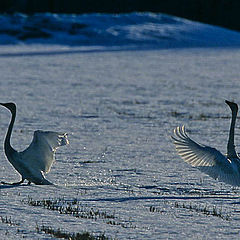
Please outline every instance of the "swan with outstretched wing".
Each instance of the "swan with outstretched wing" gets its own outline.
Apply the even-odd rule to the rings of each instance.
[[[226,183],[230,184],[234,186],[240,186],[240,159],[237,154],[235,150],[234,139],[234,131],[238,108],[237,104],[233,102],[225,101],[231,109],[232,113],[232,117],[227,148],[227,155],[223,155],[221,152],[214,148],[200,144],[192,140],[187,134],[184,126],[175,128],[172,138],[176,148],[176,150],[182,159],[186,162],[212,177]]]
[[[55,152],[58,147],[69,144],[66,133],[61,133],[49,131],[42,131],[38,130],[34,132],[34,134],[32,142],[27,149],[21,152],[16,151],[11,145],[10,140],[14,123],[16,116],[16,105],[13,103],[0,103],[0,104],[10,110],[12,116],[7,132],[4,143],[4,148],[6,157],[13,166],[20,174],[22,177],[21,181],[14,183],[10,185],[14,185],[23,183],[25,179],[28,180],[28,185],[32,182],[39,185],[53,185],[45,178],[44,173],[48,173],[50,170],[52,165],[55,160]],[[9,183],[1,182],[3,184],[11,184]]]

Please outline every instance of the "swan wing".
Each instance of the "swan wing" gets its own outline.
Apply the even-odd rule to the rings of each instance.
[[[58,147],[69,144],[66,133],[62,133],[49,131],[44,131],[38,130],[34,132],[34,134],[32,142],[27,149],[20,153],[22,161],[30,168],[37,170],[42,171],[46,173],[50,171],[52,165],[55,160],[55,152]]]
[[[174,129],[174,135],[172,138],[176,148],[176,150],[182,159],[194,167],[196,167],[203,172],[214,178],[226,183],[233,185],[240,185],[239,167],[240,165],[238,159],[232,160],[229,159],[216,149],[211,147],[199,144],[194,141],[186,134],[185,128],[184,126],[178,127]]]

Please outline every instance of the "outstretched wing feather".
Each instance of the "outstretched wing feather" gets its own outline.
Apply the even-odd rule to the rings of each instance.
[[[184,125],[183,127],[178,127],[174,129],[174,135],[172,138],[176,148],[176,150],[182,159],[194,167],[196,167],[203,172],[214,178],[226,183],[233,185],[240,185],[240,181],[239,170],[240,164],[238,160],[230,160],[220,152],[216,149],[211,147],[199,144],[191,139],[186,133]]]

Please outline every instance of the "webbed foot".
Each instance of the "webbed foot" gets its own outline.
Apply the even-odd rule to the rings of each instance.
[[[23,183],[25,179],[20,180],[22,181],[12,183],[8,183],[3,181],[1,181],[1,184],[8,185],[19,185]]]

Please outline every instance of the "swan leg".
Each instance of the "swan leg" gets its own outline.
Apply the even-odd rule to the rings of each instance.
[[[28,185],[32,184],[31,183],[31,181],[28,181]]]
[[[8,185],[19,185],[23,183],[25,179],[22,178],[22,180],[18,182],[10,183],[9,183],[2,181],[1,184]]]

